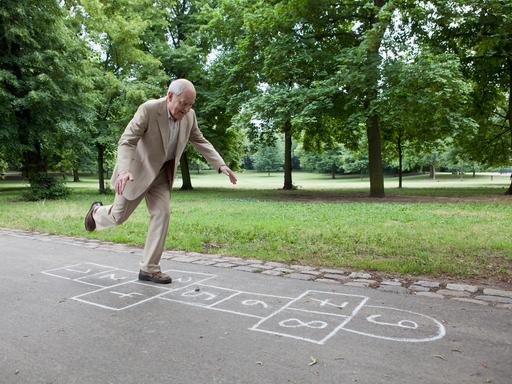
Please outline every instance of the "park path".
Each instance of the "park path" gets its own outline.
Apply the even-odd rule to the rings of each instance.
[[[296,272],[282,273],[312,276],[317,280],[294,276],[290,278],[263,273],[285,267],[261,268],[260,273],[250,273],[257,263],[238,265],[236,259],[221,259],[208,266],[202,254],[188,255],[194,262],[178,254],[167,254],[161,265],[174,279],[173,284],[164,287],[136,280],[140,250],[122,246],[3,229],[0,233],[0,251],[3,263],[1,284],[0,369],[4,383],[351,383],[509,383],[512,376],[512,316],[505,300],[489,305],[476,304],[482,299],[449,300],[346,284],[369,279],[354,276],[344,283],[326,276],[337,271],[320,271],[319,275]],[[497,290],[492,296],[506,298],[506,291]],[[458,292],[468,292],[469,287],[458,287]]]

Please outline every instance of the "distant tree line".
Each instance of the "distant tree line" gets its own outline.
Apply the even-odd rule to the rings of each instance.
[[[318,170],[360,172],[364,165],[370,179],[370,196],[384,197],[384,166],[392,164],[400,175],[415,164],[427,164],[435,172],[446,153],[463,168],[511,167],[512,159],[512,2],[500,0],[219,0],[3,0],[0,9],[0,173],[8,168],[19,170],[29,179],[53,169],[71,172],[78,181],[80,171],[95,169],[99,177],[99,192],[106,192],[106,180],[114,164],[118,137],[142,101],[163,96],[171,79],[185,77],[194,82],[198,92],[196,107],[200,127],[232,167],[237,168],[250,161],[264,163],[269,170],[276,166],[275,153],[268,148],[278,147],[284,176],[283,189],[293,189],[294,147],[299,151],[303,166]],[[199,156],[190,148],[180,162],[184,189],[191,189],[190,170],[202,168]]]

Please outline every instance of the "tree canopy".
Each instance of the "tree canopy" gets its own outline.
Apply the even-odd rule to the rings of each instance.
[[[283,189],[293,189],[292,166],[294,148],[299,144],[304,166],[332,173],[368,170],[371,196],[384,197],[384,164],[398,168],[400,176],[405,163],[433,163],[440,157],[434,153],[450,153],[451,160],[486,167],[510,166],[512,158],[512,3],[500,0],[431,0],[423,2],[408,0],[153,0],[64,0],[19,1],[5,0],[0,6],[0,166],[21,169],[26,177],[53,169],[72,170],[78,180],[78,170],[97,168],[100,192],[106,192],[104,179],[114,163],[117,139],[141,102],[165,95],[170,80],[187,77],[197,86],[197,114],[200,127],[233,169],[239,167],[251,147],[271,148],[282,141]],[[187,159],[198,165],[199,156],[190,148],[181,163],[184,187],[191,187]],[[276,169],[275,154],[261,150],[257,156],[259,163],[269,162]]]

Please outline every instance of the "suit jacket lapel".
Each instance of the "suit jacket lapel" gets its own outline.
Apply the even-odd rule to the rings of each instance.
[[[163,150],[166,155],[169,145],[170,134],[169,129],[169,124],[167,110],[167,105],[166,98],[162,98],[162,103],[158,110],[158,116],[157,121],[162,139]]]

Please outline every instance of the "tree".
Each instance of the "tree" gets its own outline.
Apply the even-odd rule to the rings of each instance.
[[[42,172],[46,172],[51,165],[50,161],[56,150],[55,144],[59,136],[70,126],[79,126],[87,123],[91,106],[86,96],[90,88],[87,80],[84,76],[85,45],[79,40],[69,26],[65,10],[54,0],[43,0],[36,2],[22,2],[5,0],[0,7],[0,91],[0,124],[3,128],[0,132],[0,151],[8,154],[10,162],[21,162],[24,176],[31,178]]]
[[[279,142],[274,145],[261,145],[254,155],[254,166],[257,171],[263,172],[267,172],[270,177],[270,172],[282,170],[283,164],[283,157],[282,146]]]
[[[421,52],[415,57],[408,60],[404,58],[386,62],[384,70],[384,85],[377,101],[385,140],[395,155],[389,157],[398,158],[399,180],[399,188],[402,188],[402,177],[404,150],[408,147],[412,153],[423,153],[431,149],[441,140],[476,126],[474,120],[468,117],[468,104],[471,87],[463,77],[460,70],[460,64],[457,58],[449,54],[432,55],[427,52]]]
[[[456,137],[458,145],[469,155],[470,159],[491,166],[510,165],[512,161],[512,18],[512,5],[511,1],[489,0],[454,0],[449,2],[441,1],[434,1],[429,17],[430,25],[421,29],[419,34],[424,42],[429,44],[432,50],[452,52],[460,58],[464,75],[475,85],[472,94],[472,115],[479,125]],[[512,195],[512,182],[506,193]]]
[[[240,129],[250,128],[253,140],[257,138],[262,142],[270,142],[272,137],[278,134],[284,135],[284,182],[283,189],[292,189],[292,138],[299,139],[303,131],[309,129],[316,130],[324,125],[318,124],[317,111],[328,106],[329,100],[324,96],[325,90],[320,86],[312,87],[314,82],[327,78],[335,63],[332,52],[339,48],[339,43],[349,35],[350,25],[344,21],[339,14],[337,2],[331,1],[304,1],[292,0],[271,2],[263,1],[226,1],[220,1],[217,12],[211,27],[217,30],[222,51],[237,57],[237,65],[246,73],[255,74],[250,78],[244,78],[259,85],[252,93],[250,98],[241,108],[235,122]],[[321,137],[313,134],[306,137]],[[235,81],[240,82],[239,77]]]
[[[335,179],[337,173],[343,172],[343,153],[347,150],[341,145],[337,145],[337,146],[326,149],[319,153],[313,152],[309,152],[302,150],[299,151],[301,164],[304,169],[324,173],[330,173],[332,179]]]
[[[91,48],[89,55],[89,75],[93,82],[95,91],[95,117],[91,129],[91,135],[96,146],[100,193],[105,193],[105,171],[106,155],[114,150],[118,138],[139,104],[150,98],[158,97],[166,81],[160,62],[148,52],[148,47],[152,42],[143,38],[154,23],[160,19],[154,15],[155,10],[149,1],[139,1],[121,0],[114,3],[104,0],[82,0],[70,4],[71,12],[82,27],[81,37]]]

